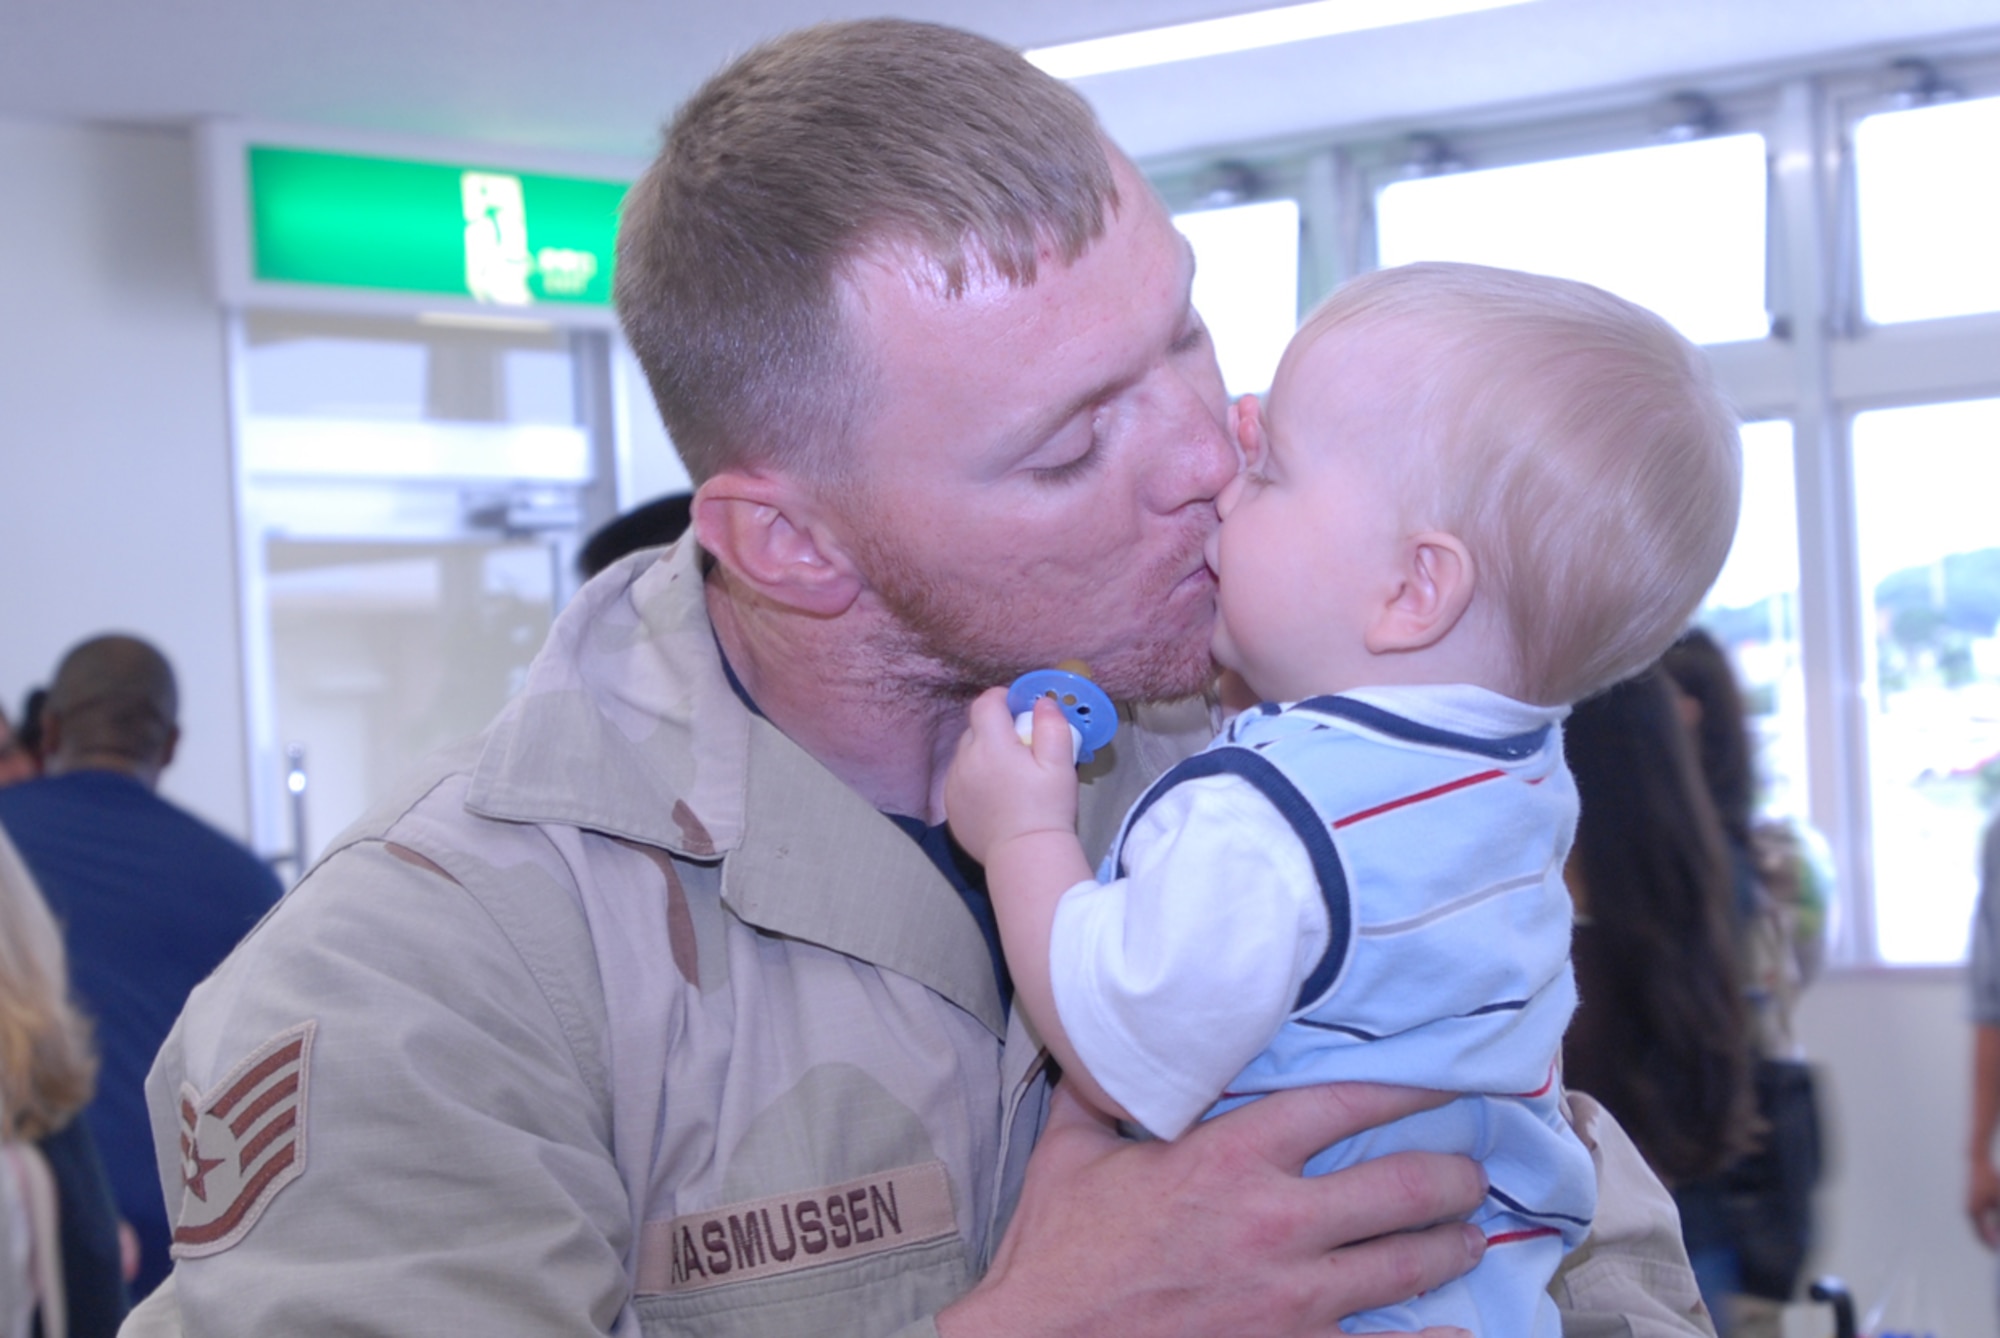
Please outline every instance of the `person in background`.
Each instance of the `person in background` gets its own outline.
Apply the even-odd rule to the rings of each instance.
[[[1726,846],[1669,678],[1657,666],[1577,705],[1565,724],[1565,751],[1581,801],[1576,840],[1566,871],[1577,914],[1573,950],[1579,1005],[1564,1045],[1565,1082],[1601,1101],[1624,1125],[1651,1166],[1675,1193],[1688,1252],[1719,1330],[1728,1324],[1724,1298],[1741,1287],[1722,1196],[1706,1181],[1751,1149],[1755,1118],[1748,1037],[1734,924],[1735,893]]]
[[[47,687],[37,686],[26,694],[17,733],[20,742],[34,758],[39,772],[43,759],[43,717],[48,697]]]
[[[139,1259],[133,1290],[141,1298],[168,1273],[170,1235],[145,1104],[143,1080],[189,993],[277,900],[282,890],[271,870],[246,848],[156,793],[179,742],[177,685],[170,665],[157,649],[136,637],[106,634],[71,648],[57,669],[44,715],[45,775],[0,792],[0,826],[11,836],[62,926],[75,990],[96,1023],[103,1061],[97,1092],[85,1115],[103,1157],[120,1213],[138,1235]]]
[[[0,709],[0,788],[34,778],[40,774],[39,759],[13,729],[4,711]]]
[[[4,832],[0,832],[0,1152],[11,1158],[0,1172],[20,1183],[23,1171],[52,1183],[55,1235],[50,1240],[48,1213],[27,1212],[41,1333],[58,1332],[52,1309],[63,1313],[70,1338],[112,1338],[128,1310],[117,1218],[90,1128],[78,1115],[91,1098],[97,1070],[88,1024],[71,1001],[62,940],[35,882]],[[12,1298],[0,1288],[0,1327],[8,1324]],[[31,1160],[13,1162],[19,1152]]]
[[[1734,918],[1760,1128],[1756,1149],[1699,1191],[1722,1202],[1722,1217],[1740,1288],[1730,1298],[1728,1324],[1737,1338],[1777,1338],[1784,1305],[1797,1291],[1812,1238],[1812,1196],[1821,1172],[1821,1135],[1815,1081],[1796,1036],[1794,1013],[1798,997],[1822,964],[1831,865],[1816,832],[1795,819],[1756,819],[1754,746],[1735,669],[1720,644],[1698,626],[1684,633],[1662,659],[1692,739],[1730,861]]]
[[[690,526],[693,494],[683,492],[663,495],[620,514],[594,532],[581,547],[576,559],[577,573],[587,581],[622,557],[641,549],[663,547],[676,541]]]
[[[1797,818],[1757,817],[1755,747],[1744,697],[1728,653],[1706,630],[1695,626],[1682,635],[1661,659],[1680,696],[1681,714],[1694,739],[1701,772],[1721,824],[1746,943],[1746,998],[1758,1054],[1779,1058],[1800,1057],[1793,1016],[1799,996],[1823,966],[1832,884],[1831,859],[1822,836]]]
[[[1994,816],[1984,827],[1979,848],[1979,889],[1971,935],[1969,978],[1974,1044],[1966,1209],[1975,1233],[1989,1250],[2000,1250],[2000,1171],[1995,1164],[1995,1137],[2000,1131],[2000,815]]]

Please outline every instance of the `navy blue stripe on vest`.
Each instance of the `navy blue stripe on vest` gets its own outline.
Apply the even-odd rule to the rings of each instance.
[[[1327,992],[1346,958],[1352,931],[1350,899],[1346,878],[1327,824],[1295,785],[1272,763],[1248,749],[1224,746],[1198,754],[1173,767],[1141,799],[1126,820],[1127,834],[1157,798],[1181,782],[1222,774],[1236,775],[1256,788],[1290,824],[1305,847],[1317,877],[1328,914],[1329,938],[1327,951],[1305,981],[1294,1004],[1294,1010],[1305,1008]],[[1126,876],[1121,839],[1119,876]]]
[[[1337,696],[1322,696],[1299,701],[1296,708],[1339,717],[1379,733],[1416,744],[1446,748],[1503,761],[1520,761],[1532,756],[1544,746],[1552,726],[1546,724],[1528,733],[1499,739],[1484,738],[1456,733],[1416,722],[1364,702]]]
[[[1507,1011],[1523,1011],[1528,1005],[1529,999],[1495,1001],[1457,1016],[1470,1018],[1484,1016]]]
[[[1324,1021],[1309,1017],[1301,1017],[1293,1020],[1299,1025],[1343,1034],[1362,1041],[1372,1042],[1384,1039],[1383,1035],[1346,1024]]]
[[[1567,1222],[1586,1229],[1591,1226],[1591,1218],[1531,1209],[1495,1187],[1489,1187],[1489,1196],[1507,1210],[1519,1216],[1538,1220]]]

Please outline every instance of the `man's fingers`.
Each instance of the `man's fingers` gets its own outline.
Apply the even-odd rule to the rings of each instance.
[[[1424,1230],[1387,1236],[1332,1252],[1328,1262],[1336,1277],[1328,1293],[1340,1296],[1349,1313],[1358,1310],[1398,1304],[1466,1273],[1478,1262],[1486,1247],[1482,1234],[1466,1223],[1449,1223]]]
[[[1484,1236],[1461,1222],[1434,1224],[1472,1209],[1484,1194],[1484,1179],[1474,1161],[1441,1154],[1400,1152],[1320,1177],[1304,1178],[1290,1144],[1302,1139],[1320,1144],[1440,1101],[1436,1096],[1384,1088],[1352,1088],[1344,1099],[1264,1100],[1206,1123],[1175,1142],[1129,1142],[1064,1087],[1057,1087],[1043,1135],[1036,1144],[1019,1208],[982,1286],[967,1301],[1030,1295],[1057,1306],[1075,1332],[1163,1332],[1330,1333],[1346,1315],[1406,1301],[1468,1271],[1484,1251]],[[1037,1277],[1034,1291],[1017,1291],[1009,1281]],[[1040,1331],[1018,1322],[992,1332]],[[1289,1168],[1272,1157],[1271,1147],[1285,1148]],[[1123,1224],[1105,1236],[1101,1222]]]
[[[1407,1152],[1393,1153],[1303,1181],[1308,1191],[1318,1195],[1318,1220],[1330,1247],[1392,1234],[1414,1224],[1441,1223],[1465,1217],[1482,1203],[1486,1192],[1484,1173],[1470,1158],[1440,1153]],[[1398,1300],[1414,1294],[1405,1291]]]
[[[1311,1157],[1330,1146],[1362,1132],[1418,1112],[1439,1107],[1454,1099],[1451,1093],[1365,1083],[1341,1083],[1274,1093],[1210,1121],[1200,1130],[1209,1136],[1225,1135],[1244,1139],[1262,1158],[1287,1171],[1299,1174]]]

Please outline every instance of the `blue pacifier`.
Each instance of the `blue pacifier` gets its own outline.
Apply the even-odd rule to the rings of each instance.
[[[1017,732],[1024,743],[1032,740],[1033,707],[1037,699],[1047,697],[1056,702],[1071,728],[1074,760],[1080,765],[1091,761],[1095,751],[1110,742],[1117,729],[1116,709],[1110,698],[1086,676],[1063,668],[1032,670],[1013,681],[1008,690],[1006,706],[1015,719]]]

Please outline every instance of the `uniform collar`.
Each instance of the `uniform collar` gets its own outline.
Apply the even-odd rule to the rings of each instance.
[[[1006,1021],[984,937],[960,897],[916,843],[771,724],[751,714],[729,686],[709,623],[698,549],[690,540],[668,550],[629,557],[587,585],[560,615],[521,692],[489,729],[472,775],[466,806],[481,816],[506,821],[573,826],[660,848],[686,859],[721,862],[723,901],[743,921],[773,933],[803,939],[910,977],[971,1012],[999,1036]]]

